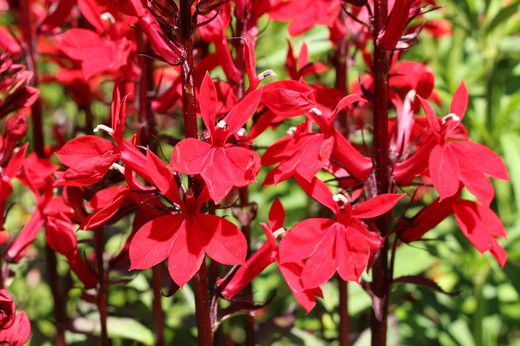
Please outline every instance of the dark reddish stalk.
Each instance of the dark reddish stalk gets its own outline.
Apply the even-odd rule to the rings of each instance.
[[[237,67],[242,73],[242,77],[237,86],[237,98],[240,100],[244,95],[244,81],[245,69],[243,40],[235,40],[234,44],[236,52],[235,63]],[[256,334],[254,317],[250,314],[244,315],[245,323],[246,338],[245,343],[246,346],[254,346],[256,343]],[[237,19],[235,32],[238,37],[244,37],[246,25],[248,13],[244,13],[236,16]],[[240,188],[239,197],[240,205],[243,213],[244,209],[249,207],[249,195],[248,186]],[[247,257],[250,257],[251,235],[251,228],[250,223],[246,224],[241,224],[241,230],[245,237],[247,242],[247,246],[248,250]],[[252,284],[248,284],[244,290],[244,299],[251,301],[253,300],[253,293]],[[249,220],[253,220],[253,216],[246,218]],[[246,209],[251,213],[253,212],[249,209]]]
[[[160,346],[165,345],[164,333],[165,325],[164,314],[162,306],[162,281],[163,271],[162,264],[158,264],[152,268],[152,279],[153,301],[153,317],[155,329],[155,345]]]
[[[66,320],[65,301],[60,283],[60,279],[57,270],[57,260],[55,251],[51,249],[47,244],[45,248],[46,254],[46,259],[48,270],[49,280],[51,287],[54,303],[54,308],[53,313],[56,326],[55,346],[67,346],[65,338],[65,329],[63,324]]]
[[[149,94],[153,89],[153,60],[144,56],[139,56],[138,61],[141,72],[141,76],[138,83],[138,97],[139,107],[138,109],[140,122],[144,125],[141,132],[141,143],[144,145],[150,145],[150,139],[155,133],[155,125],[153,113],[151,109],[151,104]],[[137,40],[137,46],[138,52],[150,52],[151,50],[150,44],[146,40],[146,35],[142,32],[136,32]]]
[[[100,336],[100,345],[105,346],[109,346],[110,344],[108,336],[107,323],[108,312],[107,305],[109,284],[107,278],[103,256],[104,252],[104,232],[103,228],[94,229],[94,235],[96,254],[96,261],[99,279],[97,297],[97,305],[100,316],[101,333]]]
[[[66,345],[65,338],[65,329],[64,329],[66,318],[65,301],[60,283],[60,278],[57,269],[56,253],[46,244],[46,251],[47,267],[54,304],[54,308],[53,312],[56,326],[56,335],[55,342],[57,346]],[[27,50],[26,55],[26,61],[29,70],[33,72],[33,77],[31,82],[34,87],[38,87],[39,80],[38,75],[36,52],[36,39],[33,34],[33,30],[31,22],[30,0],[22,0],[19,2],[20,10],[20,26]],[[31,107],[32,133],[32,142],[37,156],[41,158],[45,157],[43,131],[43,124],[42,120],[43,116],[41,100],[38,98]]]
[[[149,93],[153,88],[153,60],[143,56],[139,56],[138,61],[141,72],[141,77],[137,85],[138,91],[138,108],[139,120],[144,126],[141,132],[141,145],[148,146],[153,150],[154,146],[151,140],[155,134],[155,123],[149,95]],[[164,312],[162,306],[162,279],[163,271],[160,263],[152,268],[152,276],[153,306],[152,306],[156,340],[155,345],[160,346],[165,345],[164,334],[165,324]],[[151,52],[150,43],[146,41],[146,35],[142,32],[136,32],[138,52]]]
[[[350,345],[350,316],[348,310],[348,283],[340,277],[338,276],[339,302],[339,309],[340,321],[339,336],[340,346],[346,346]]]
[[[336,71],[335,88],[342,91],[348,92],[348,60],[349,46],[348,37],[343,37],[336,43],[336,47],[334,59]],[[340,131],[347,140],[349,136],[348,121],[348,113],[345,109],[338,114],[337,119]],[[346,14],[342,11],[340,13],[340,20],[345,21]]]
[[[389,147],[388,138],[388,111],[389,95],[388,84],[389,56],[387,51],[377,43],[378,33],[384,28],[388,13],[387,6],[387,0],[374,0],[374,16],[372,20],[372,32],[374,40],[372,75],[374,80],[373,119],[373,149],[372,154],[374,167],[373,176],[375,180],[373,191],[369,191],[369,197],[390,192],[391,188],[389,179],[390,175]],[[386,240],[376,257],[372,268],[373,278],[370,288],[373,302],[371,318],[372,345],[386,345],[388,302],[391,280],[391,275],[388,264],[388,251],[389,247],[388,240]],[[388,232],[388,228],[391,215],[387,213],[376,220],[377,229],[383,238]]]
[[[183,102],[184,130],[186,138],[198,138],[198,128],[196,112],[196,108],[195,89],[193,79],[193,69],[194,65],[193,54],[193,38],[194,24],[192,19],[191,10],[194,0],[181,0],[179,4],[180,26],[180,33],[183,45],[185,56],[181,65],[183,89]],[[206,268],[204,261],[193,281],[195,298],[198,339],[200,346],[211,346],[213,343],[213,334],[209,295]],[[194,177],[189,177],[189,186],[192,191],[198,192],[198,184]]]
[[[336,69],[335,87],[339,90],[346,92],[348,92],[348,56],[349,46],[347,37],[342,37],[337,43],[334,60]],[[338,276],[339,302],[340,327],[339,336],[340,346],[346,346],[350,345],[350,316],[348,312],[348,283]],[[338,114],[338,120],[339,130],[347,140],[349,136],[348,119],[348,112],[345,109]],[[339,18],[345,23],[346,15],[342,10]]]
[[[20,8],[20,25],[23,37],[26,44],[26,61],[29,70],[33,72],[32,84],[34,87],[38,87],[38,77],[36,51],[35,47],[36,41],[33,31],[30,15],[30,0],[20,0],[19,4]],[[33,125],[32,132],[33,130],[33,135],[32,140],[35,151],[39,157],[44,157],[44,143],[43,134],[42,111],[42,105],[40,99],[38,98],[31,107],[31,117]]]

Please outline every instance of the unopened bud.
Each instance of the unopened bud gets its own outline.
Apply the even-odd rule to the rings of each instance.
[[[28,129],[28,125],[27,120],[25,115],[20,114],[12,117],[7,121],[6,128],[6,137],[7,135],[11,141],[17,141],[24,137]]]

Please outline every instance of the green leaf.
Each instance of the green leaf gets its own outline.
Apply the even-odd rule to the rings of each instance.
[[[153,345],[155,341],[153,333],[148,328],[131,318],[113,317],[107,317],[107,329],[109,338],[116,339],[128,339],[137,341],[145,345]],[[101,327],[97,315],[85,318],[75,318],[72,323],[74,330],[79,332],[97,335],[100,335]]]
[[[509,174],[513,188],[516,198],[516,203],[517,211],[520,211],[520,135],[513,133],[507,133],[502,135],[501,142],[504,154],[504,158]]]

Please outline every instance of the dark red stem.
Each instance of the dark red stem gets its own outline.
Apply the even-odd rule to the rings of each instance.
[[[180,0],[179,6],[180,24],[180,33],[183,45],[185,56],[181,64],[183,89],[184,132],[186,138],[198,138],[198,128],[196,112],[196,108],[195,89],[193,81],[193,70],[194,65],[193,52],[193,38],[194,24],[192,19],[191,10],[194,0]],[[211,346],[213,343],[213,333],[206,267],[205,263],[203,262],[193,281],[196,307],[196,314],[199,346]],[[189,177],[189,184],[191,189],[196,192],[198,191],[197,180],[193,177]]]
[[[143,146],[150,145],[150,138],[155,135],[155,124],[153,112],[151,108],[151,103],[149,94],[153,89],[153,60],[145,56],[138,56],[138,62],[142,73],[137,86],[138,90],[139,114],[139,120],[144,126],[141,132],[141,142]],[[146,40],[145,32],[137,32],[137,44],[139,52],[150,52],[151,50],[150,44]]]
[[[346,346],[350,345],[350,316],[348,310],[348,283],[338,276],[339,302],[339,311],[340,319],[339,336],[340,346]]]
[[[155,346],[161,346],[165,345],[164,332],[165,327],[164,312],[162,306],[162,280],[163,272],[162,263],[157,265],[152,268],[152,278],[153,300],[153,315],[155,330]]]
[[[30,0],[20,0],[19,4],[20,8],[20,25],[23,37],[27,48],[26,57],[26,62],[29,70],[33,72],[33,77],[31,82],[34,87],[38,87],[39,80],[37,67],[36,46],[36,39],[33,34],[33,30],[31,22],[30,9]],[[33,133],[32,141],[35,151],[39,157],[45,157],[44,148],[42,116],[42,105],[40,99],[38,98],[31,107],[31,117],[33,125],[32,129]]]
[[[46,257],[49,279],[54,302],[54,309],[53,311],[56,328],[55,346],[67,346],[65,338],[65,327],[64,323],[66,320],[65,299],[63,295],[63,290],[59,276],[56,269],[57,267],[57,260],[55,251],[51,249],[47,244],[45,248],[46,253]]]
[[[108,292],[109,283],[107,278],[103,256],[104,252],[104,232],[103,228],[94,229],[94,233],[96,252],[96,260],[99,279],[97,297],[97,305],[100,316],[101,333],[100,336],[100,345],[105,346],[109,346],[110,344],[108,336],[107,323],[108,312],[107,308]]]
[[[390,170],[388,132],[388,106],[389,102],[388,73],[390,67],[389,60],[389,53],[378,44],[377,38],[380,32],[384,29],[388,13],[387,0],[374,0],[374,15],[372,23],[372,33],[374,40],[372,75],[374,80],[373,121],[373,149],[372,154],[374,169],[372,178],[374,179],[373,189],[369,193],[369,197],[391,192],[390,175]],[[373,301],[371,319],[372,345],[386,345],[388,303],[391,280],[391,275],[388,264],[388,240],[386,240],[376,257],[372,268],[373,278],[370,287]],[[387,213],[376,220],[377,227],[381,236],[385,237],[388,231],[391,214]]]

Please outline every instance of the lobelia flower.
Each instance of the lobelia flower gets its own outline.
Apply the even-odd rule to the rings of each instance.
[[[301,221],[290,230],[280,243],[280,254],[281,264],[308,258],[301,273],[304,288],[315,288],[328,281],[337,272],[343,280],[358,282],[363,272],[368,265],[371,257],[379,250],[382,241],[379,235],[370,231],[361,219],[374,218],[392,209],[405,194],[387,194],[377,196],[353,208],[343,195],[335,197],[325,183],[315,177],[310,182],[296,175],[295,179],[307,194],[331,210],[336,215],[336,220],[324,218],[313,218]]]
[[[433,185],[438,192],[441,200],[456,194],[459,188],[459,181],[486,206],[490,204],[494,196],[494,189],[487,176],[503,180],[509,180],[505,165],[501,158],[484,145],[469,141],[466,137],[461,140],[448,141],[453,138],[458,139],[458,132],[468,104],[468,94],[465,86],[462,82],[454,94],[450,109],[450,113],[441,120],[435,114],[428,102],[424,99],[420,99],[426,114],[430,126],[437,141],[437,145],[432,149],[429,155],[428,166]]]
[[[179,195],[178,186],[170,170],[157,156],[149,151],[145,161],[153,183],[167,199],[181,210],[178,212],[157,217],[143,225],[137,232],[131,242],[129,252],[131,264],[130,270],[150,268],[168,258],[168,269],[171,277],[176,284],[182,287],[193,277],[203,263],[205,254],[217,262],[230,265],[244,264],[247,250],[247,241],[237,226],[225,219],[214,215],[203,214],[200,210],[203,204],[209,200],[210,196],[205,187],[197,198],[189,191],[184,194],[182,199]]]
[[[215,86],[209,74],[206,74],[200,89],[198,100],[203,120],[210,134],[209,143],[193,138],[187,138],[178,143],[173,150],[170,165],[173,169],[179,172],[192,175],[199,174],[205,182],[210,196],[215,202],[224,198],[234,186],[239,187],[247,186],[256,180],[256,176],[260,168],[260,158],[257,153],[251,150],[228,143],[227,140],[237,132],[245,123],[258,106],[262,95],[262,89],[251,92],[232,108],[230,112],[216,123],[216,91]]]
[[[96,183],[100,181],[119,159],[121,160],[133,170],[149,182],[151,181],[145,163],[145,156],[133,145],[123,137],[126,120],[126,102],[128,95],[121,98],[119,87],[115,85],[111,113],[111,129],[101,124],[95,130],[105,130],[115,140],[116,144],[106,139],[91,135],[84,136],[75,138],[67,142],[56,154],[62,163],[69,167],[66,171],[59,176],[55,183],[56,186],[88,186]]]
[[[31,332],[31,327],[30,322],[25,312],[16,313],[16,306],[12,297],[6,289],[0,289],[0,344],[7,344],[11,346],[22,346],[29,340]]]
[[[304,265],[304,261],[300,260],[292,262],[281,263],[278,248],[276,244],[276,237],[285,232],[283,225],[285,217],[285,212],[282,205],[277,198],[270,209],[268,225],[261,223],[264,232],[268,240],[248,259],[244,266],[241,266],[234,274],[232,278],[225,286],[221,293],[227,299],[231,299],[272,263],[276,262],[287,284],[297,301],[308,312],[313,309],[316,303],[316,297],[323,297],[323,293],[319,287],[307,289],[303,287],[301,276]],[[223,279],[218,282],[219,285],[227,280]]]

